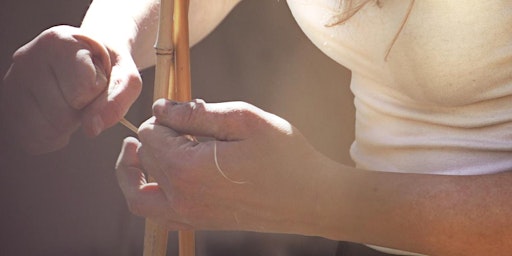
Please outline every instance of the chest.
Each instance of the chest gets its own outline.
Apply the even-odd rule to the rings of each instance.
[[[340,13],[340,1],[332,0],[287,0],[290,8],[298,23],[315,45],[336,61],[352,70],[354,74],[368,77],[386,86],[396,93],[419,102],[447,105],[463,105],[505,96],[512,94],[512,25],[512,1],[502,1],[456,0],[452,1],[436,0],[415,1],[409,14],[408,9],[410,1],[398,0],[389,0],[371,1],[345,23],[334,26],[326,26],[332,18]]]

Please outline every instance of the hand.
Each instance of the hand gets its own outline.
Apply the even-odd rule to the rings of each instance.
[[[71,135],[82,125],[88,136],[95,136],[119,121],[139,94],[141,89],[141,80],[137,69],[129,53],[120,49],[108,49],[98,42],[84,34],[77,28],[66,26],[58,26],[45,31],[30,42],[16,51],[13,57],[13,62],[3,81],[0,106],[6,136],[29,153],[42,153],[57,150],[67,145]]]
[[[180,104],[159,99],[153,107],[155,117],[142,124],[139,130],[140,142],[133,138],[126,138],[116,168],[120,186],[133,213],[154,219],[171,229],[250,230],[254,231],[300,233],[315,220],[316,212],[315,201],[318,181],[316,172],[329,161],[310,146],[302,135],[285,120],[245,103],[229,103],[207,104],[201,101]],[[183,134],[211,137],[215,140],[198,142]],[[158,183],[148,183],[142,171],[147,171]]]

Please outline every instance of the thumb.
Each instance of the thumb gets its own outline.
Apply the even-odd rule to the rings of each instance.
[[[74,34],[73,37],[79,41],[83,42],[89,45],[91,51],[94,59],[94,63],[96,67],[96,71],[100,73],[106,74],[110,73],[112,66],[109,53],[107,49],[104,45],[93,39],[85,35],[81,34]]]
[[[125,115],[130,107],[141,92],[142,82],[140,75],[132,58],[130,56],[124,58],[118,57],[116,63],[113,63],[109,78],[108,88],[91,103],[86,107],[82,117],[82,122],[85,132],[90,136],[96,136],[104,130],[118,123]]]
[[[196,136],[204,136],[226,141],[243,140],[249,137],[254,131],[257,123],[261,123],[262,119],[258,113],[259,109],[249,104],[242,102],[210,103],[206,103],[202,100],[196,100],[184,103],[180,103],[163,99],[159,99],[153,105],[153,111],[157,123],[161,125],[166,126],[180,133]]]

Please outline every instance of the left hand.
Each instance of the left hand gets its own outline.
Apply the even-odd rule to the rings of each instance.
[[[118,180],[132,213],[154,219],[171,229],[242,230],[269,232],[302,233],[316,216],[316,193],[318,186],[317,171],[326,166],[329,161],[310,146],[300,132],[283,119],[245,103],[227,103],[207,104],[201,101],[180,104],[159,99],[153,107],[155,117],[142,124],[139,130],[140,142],[133,138],[126,138],[117,165]],[[197,142],[182,134],[211,137],[216,140]],[[158,183],[148,183],[142,171],[147,171]],[[214,149],[220,168],[216,167]]]
[[[142,80],[128,49],[120,47],[114,48],[108,47],[99,40],[88,35],[82,29],[69,26],[55,26],[44,31],[14,53],[11,66],[0,84],[0,125],[2,129],[1,137],[14,146],[32,154],[40,154],[54,151],[63,148],[68,144],[73,133],[81,126],[89,136],[96,136],[119,121],[126,113],[140,93],[142,86]]]

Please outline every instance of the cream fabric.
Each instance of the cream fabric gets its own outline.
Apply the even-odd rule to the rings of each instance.
[[[334,0],[288,0],[289,7],[300,26],[316,46],[336,61],[352,70],[351,89],[355,96],[356,116],[356,137],[351,149],[351,155],[358,167],[379,171],[404,172],[456,175],[470,175],[494,173],[510,170],[512,166],[512,27],[512,1],[499,1],[461,0],[457,1],[431,0],[416,1],[409,18],[386,60],[385,55],[406,14],[409,1],[401,0],[383,0],[369,3],[346,23],[331,27],[325,26],[336,13],[340,3]]]

